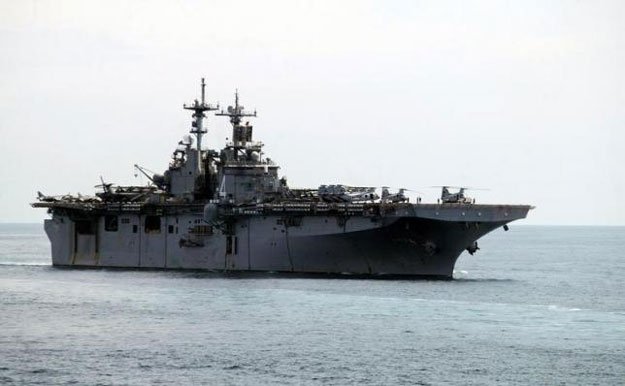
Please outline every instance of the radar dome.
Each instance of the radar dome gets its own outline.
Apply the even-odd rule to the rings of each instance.
[[[194,142],[194,140],[192,136],[187,134],[188,135],[184,135],[182,140],[183,144],[188,145],[192,145]]]

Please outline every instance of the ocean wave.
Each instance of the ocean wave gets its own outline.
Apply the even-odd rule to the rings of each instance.
[[[550,310],[557,311],[567,311],[572,312],[581,311],[582,309],[574,307],[567,307],[556,305],[549,305],[546,307]]]
[[[462,277],[458,277],[454,276],[453,282],[476,282],[480,283],[495,282],[515,282],[519,281],[519,280],[508,278],[501,279],[497,278],[480,278]]]
[[[38,262],[13,262],[10,261],[6,262],[0,262],[0,266],[50,266],[52,265],[48,263]]]

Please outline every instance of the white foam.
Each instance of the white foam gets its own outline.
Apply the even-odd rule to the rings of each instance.
[[[48,266],[51,264],[47,264],[39,262],[15,262],[7,261],[9,262],[4,261],[6,262],[0,262],[0,266]]]
[[[581,310],[582,309],[573,307],[574,308],[560,306],[556,305],[548,305],[548,309],[550,310],[557,311],[568,311],[572,312],[581,311]]]
[[[464,270],[454,270],[453,272],[453,276],[459,276],[464,277],[468,276],[468,271]]]

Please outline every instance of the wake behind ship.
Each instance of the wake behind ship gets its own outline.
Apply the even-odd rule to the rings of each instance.
[[[192,112],[192,137],[187,135],[180,141],[164,174],[151,174],[139,166],[134,166],[150,180],[149,186],[117,186],[103,181],[96,196],[47,196],[40,193],[34,208],[47,208],[51,218],[45,220],[44,226],[51,243],[53,266],[147,268],[228,271],[263,271],[371,275],[400,275],[451,278],[456,260],[465,249],[472,254],[478,250],[477,240],[487,233],[512,221],[524,218],[532,207],[527,205],[481,205],[465,196],[463,188],[453,194],[444,186],[438,203],[410,203],[403,188],[393,194],[386,188],[323,185],[316,189],[292,189],[278,174],[279,166],[262,152],[263,144],[252,139],[253,127],[242,119],[257,116],[244,110],[236,93],[234,105],[214,115],[229,117],[232,127],[232,139],[219,151],[202,148],[206,113],[220,109],[205,102],[205,84],[202,78],[201,99],[183,107]]]

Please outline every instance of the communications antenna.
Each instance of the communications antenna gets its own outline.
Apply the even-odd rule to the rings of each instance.
[[[190,133],[196,135],[197,165],[198,171],[201,172],[202,164],[201,150],[202,140],[202,135],[208,132],[203,126],[203,121],[206,116],[203,112],[208,111],[219,110],[219,105],[213,105],[205,103],[205,79],[201,78],[201,102],[195,99],[193,104],[188,105],[184,103],[183,108],[187,110],[191,110],[194,112],[192,116],[193,117],[192,126]]]

